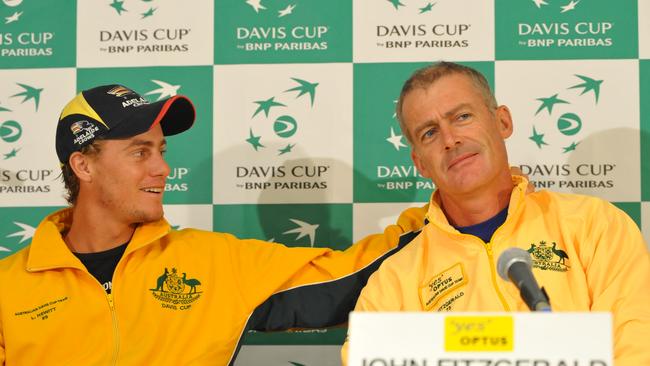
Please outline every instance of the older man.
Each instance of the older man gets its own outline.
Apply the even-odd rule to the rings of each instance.
[[[543,191],[525,195],[526,178],[511,175],[508,167],[505,141],[513,132],[513,122],[508,107],[497,104],[485,78],[474,69],[453,63],[441,62],[417,71],[404,85],[398,103],[397,112],[402,130],[411,144],[411,157],[421,174],[433,180],[437,188],[431,199],[427,215],[429,222],[409,246],[390,258],[371,276],[357,303],[356,311],[528,311],[514,285],[499,278],[496,272],[496,258],[508,247],[519,247],[532,253],[534,275],[548,293],[554,311],[611,311],[614,319],[614,357],[617,365],[650,365],[650,349],[644,339],[650,339],[650,259],[639,229],[626,214],[607,202],[597,198]]]

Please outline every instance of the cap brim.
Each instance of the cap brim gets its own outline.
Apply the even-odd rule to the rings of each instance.
[[[189,98],[181,95],[177,95],[165,100],[160,101],[141,106],[102,137],[107,139],[122,138],[126,138],[138,135],[147,131],[159,123],[164,135],[168,136],[181,133],[192,127],[195,120],[195,110],[193,105]]]

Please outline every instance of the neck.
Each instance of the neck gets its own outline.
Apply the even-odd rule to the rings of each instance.
[[[114,219],[109,215],[104,215],[95,205],[81,204],[77,204],[73,207],[72,218],[72,222],[70,228],[63,238],[65,242],[71,251],[78,253],[86,253],[99,252],[111,249],[128,242],[132,236],[137,225],[124,223]]]
[[[494,182],[481,189],[460,194],[451,194],[440,192],[441,207],[450,224],[461,227],[475,225],[485,221],[493,217],[508,206],[513,187],[511,175],[509,173],[499,175]]]

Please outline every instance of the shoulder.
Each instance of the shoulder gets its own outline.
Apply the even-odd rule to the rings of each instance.
[[[246,240],[240,239],[229,233],[215,232],[205,230],[190,228],[185,228],[180,230],[171,230],[163,239],[174,243],[178,242],[182,242],[186,244],[201,245],[232,245]]]
[[[400,250],[395,253],[385,260],[379,268],[378,271],[380,272],[397,274],[406,272],[407,269],[414,269],[420,265],[423,252],[423,244],[421,230],[408,232],[401,235],[399,244]]]
[[[17,265],[25,264],[27,260],[31,246],[31,244],[1,259],[0,260],[0,271],[5,269],[12,268]]]
[[[275,243],[251,238],[239,238],[232,234],[221,232],[215,232],[190,228],[186,228],[181,230],[173,230],[166,235],[162,240],[172,245],[190,246],[197,249],[200,248],[208,250],[235,252],[270,252],[285,251],[289,249],[296,253],[302,251],[316,250],[313,248],[289,248],[279,243]]]
[[[6,279],[13,281],[17,280],[18,276],[30,273],[26,271],[27,265],[27,261],[31,244],[20,250],[0,260],[0,289],[4,287],[2,284]]]
[[[530,194],[526,196],[527,204],[533,204],[551,210],[551,212],[560,212],[564,217],[579,216],[584,218],[586,214],[597,214],[608,213],[616,215],[625,215],[625,213],[610,202],[598,197],[580,194],[554,192],[545,190],[541,190]]]

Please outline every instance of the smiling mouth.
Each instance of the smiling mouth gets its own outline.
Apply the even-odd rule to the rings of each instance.
[[[479,154],[475,153],[466,153],[468,154],[463,154],[453,159],[450,163],[448,167],[448,170],[452,169],[452,168],[461,163]]]
[[[143,188],[140,190],[148,193],[151,193],[160,194],[164,192],[164,188],[162,187],[149,187],[145,188]]]

